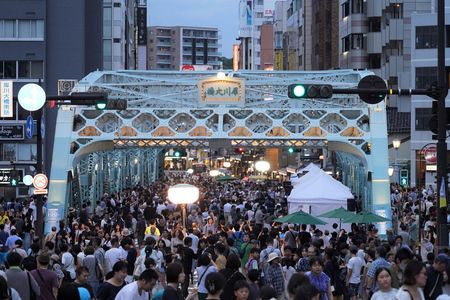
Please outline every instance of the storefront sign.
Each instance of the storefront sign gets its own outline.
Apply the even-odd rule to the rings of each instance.
[[[437,149],[435,145],[429,145],[423,149],[423,153],[426,163],[432,165],[437,163]]]
[[[245,86],[244,82],[240,79],[234,78],[229,78],[219,79],[216,77],[203,80],[198,84],[200,98],[198,102],[202,105],[215,104],[221,104],[238,105],[243,106],[245,103]]]
[[[24,125],[22,124],[0,124],[0,140],[24,140]]]
[[[13,81],[0,81],[0,117],[5,118],[9,118],[13,117]]]

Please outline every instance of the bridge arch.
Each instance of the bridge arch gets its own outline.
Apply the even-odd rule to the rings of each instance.
[[[82,175],[93,170],[98,165],[94,181],[78,176],[78,184],[86,187],[79,193],[95,201],[117,175],[99,175],[108,165],[110,158],[130,168],[130,155],[150,157],[155,161],[146,161],[153,167],[139,173],[140,178],[156,179],[158,175],[151,173],[159,169],[157,162],[162,148],[178,146],[194,148],[209,148],[219,140],[233,147],[323,147],[335,152],[337,160],[350,180],[356,171],[348,166],[359,166],[358,181],[369,181],[368,190],[359,193],[368,208],[390,217],[388,165],[386,115],[385,104],[367,105],[355,95],[334,95],[332,99],[287,99],[287,85],[294,83],[326,83],[341,88],[355,88],[360,79],[373,73],[366,71],[334,70],[310,72],[278,72],[254,71],[228,72],[226,79],[218,79],[215,72],[111,71],[98,71],[91,73],[76,84],[73,92],[100,91],[107,92],[110,99],[127,99],[128,107],[127,111],[99,111],[84,107],[61,107],[58,112],[49,193],[46,228],[53,227],[64,214],[67,207],[70,191],[68,184],[69,174]],[[362,183],[355,184],[355,189],[359,189]]]

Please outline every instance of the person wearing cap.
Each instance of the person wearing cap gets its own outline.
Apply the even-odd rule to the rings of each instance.
[[[267,261],[268,266],[264,272],[264,279],[266,285],[271,285],[275,290],[277,294],[277,299],[282,299],[284,294],[285,287],[285,283],[284,276],[282,268],[280,264],[280,258],[279,253],[273,252],[269,254]]]
[[[449,259],[448,255],[444,253],[441,253],[436,256],[432,266],[427,268],[427,275],[428,275],[426,284],[424,288],[424,294],[426,300],[434,300],[440,295],[444,293],[442,289],[443,285],[444,272],[449,265]]]

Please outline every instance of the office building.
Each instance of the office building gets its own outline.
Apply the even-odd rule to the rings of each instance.
[[[221,48],[219,30],[216,28],[192,27],[180,26],[167,27],[163,26],[152,26],[148,28],[147,66],[151,70],[174,70],[191,69],[211,69],[216,70],[221,68],[221,63],[219,59],[221,56]]]
[[[65,1],[58,0],[2,0],[0,14],[0,80],[13,80],[13,91],[15,96],[23,85],[27,83],[40,83],[48,95],[56,95],[65,88],[60,79],[70,79],[79,80],[92,71],[102,68],[102,0],[94,0]],[[17,136],[3,135],[0,145],[0,181],[7,177],[11,169],[20,170],[21,175],[32,174],[35,170],[36,158],[36,131],[31,139],[27,139],[19,130]],[[44,171],[49,175],[53,146],[54,130],[56,119],[56,109],[46,109],[45,118]],[[1,118],[0,126],[7,126],[16,125],[24,129],[26,117],[31,113],[23,110],[15,101],[14,106],[14,116],[10,118]],[[0,196],[8,199],[18,196],[28,194],[28,188],[21,183],[18,188],[11,187],[8,183],[0,182]]]
[[[275,37],[276,65],[279,65],[278,69],[287,70],[320,70],[333,69],[339,67],[339,29],[337,25],[339,21],[339,5],[338,0],[288,0],[284,1],[277,1],[275,7]]]

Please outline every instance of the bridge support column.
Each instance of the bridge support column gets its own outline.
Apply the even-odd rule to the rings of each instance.
[[[392,215],[390,201],[390,186],[388,172],[388,167],[389,163],[388,158],[388,140],[386,136],[387,132],[386,110],[383,103],[369,108],[370,110],[371,148],[371,155],[369,155],[369,168],[372,172],[372,206],[372,212],[392,220]],[[378,227],[380,235],[386,235],[386,228],[392,228],[392,223],[390,222],[379,223]]]
[[[49,232],[53,226],[58,226],[60,220],[64,219],[66,210],[68,189],[68,185],[67,180],[68,176],[68,172],[72,167],[73,155],[71,154],[71,143],[72,141],[70,133],[73,129],[73,124],[74,112],[71,110],[63,110],[59,109],[57,119],[57,125],[55,131],[54,148],[52,160],[52,164],[48,198],[47,203],[47,213],[45,223],[45,233]]]

